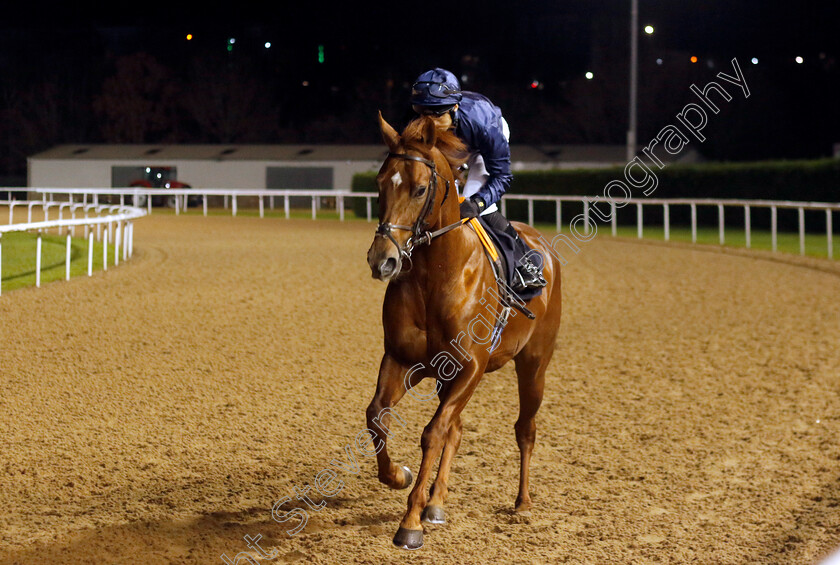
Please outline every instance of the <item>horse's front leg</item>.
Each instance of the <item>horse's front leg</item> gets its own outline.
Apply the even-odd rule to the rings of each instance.
[[[386,353],[383,357],[380,367],[376,391],[373,399],[366,410],[367,427],[370,431],[373,437],[374,444],[377,448],[378,477],[381,482],[395,489],[402,489],[408,487],[412,481],[412,475],[408,467],[399,466],[391,461],[387,448],[387,438],[393,431],[392,423],[395,418],[400,425],[405,426],[405,422],[393,412],[393,408],[406,392],[404,380],[408,368],[398,362]],[[417,382],[411,382],[412,387]],[[420,379],[419,375],[416,380]]]
[[[427,503],[426,486],[431,474],[432,468],[443,450],[451,426],[458,418],[474,391],[483,373],[484,364],[480,366],[474,359],[471,364],[465,367],[461,374],[441,388],[439,395],[441,399],[439,407],[430,422],[425,428],[421,437],[422,459],[416,482],[408,498],[408,507],[393,541],[396,546],[405,549],[417,549],[423,546],[423,531],[421,521],[421,514]]]

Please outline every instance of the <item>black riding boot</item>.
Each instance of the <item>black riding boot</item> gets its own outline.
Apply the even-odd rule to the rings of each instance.
[[[531,260],[530,255],[531,250],[528,246],[519,236],[519,235],[509,222],[505,231],[514,238],[520,254],[520,258],[516,267],[516,276],[512,287],[514,291],[521,292],[529,288],[538,288],[545,287],[547,283],[543,276],[539,267]]]

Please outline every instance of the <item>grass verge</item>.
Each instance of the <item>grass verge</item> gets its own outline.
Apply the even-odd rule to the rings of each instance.
[[[11,232],[3,235],[0,241],[2,248],[2,289],[3,292],[36,285],[36,264],[37,234],[24,232]],[[42,239],[41,268],[41,284],[65,279],[66,236],[62,236],[43,234]],[[71,277],[87,275],[88,242],[83,238],[71,238]],[[101,270],[103,266],[103,246],[101,242],[93,241],[93,270]],[[109,266],[114,264],[114,245],[109,245]]]

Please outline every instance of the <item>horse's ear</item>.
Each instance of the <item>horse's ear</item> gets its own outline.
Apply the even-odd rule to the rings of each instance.
[[[435,122],[430,118],[425,118],[423,125],[422,136],[422,141],[427,145],[432,147],[435,146],[436,142],[437,131]]]
[[[400,138],[396,130],[383,118],[381,111],[379,111],[379,124],[383,140],[391,152],[396,152],[399,145]]]

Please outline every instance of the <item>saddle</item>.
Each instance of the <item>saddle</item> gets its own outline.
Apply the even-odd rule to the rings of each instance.
[[[511,282],[515,276],[516,254],[516,247],[514,239],[507,233],[495,231],[478,217],[470,219],[467,223],[477,234],[487,257],[491,264],[496,282],[499,300],[503,308],[494,325],[490,349],[491,353],[497,347],[501,337],[502,331],[509,317],[511,308],[515,308],[524,314],[528,319],[535,319],[534,315],[524,304],[542,292],[542,288],[529,288],[518,294],[511,289]],[[542,256],[539,255],[539,267],[542,268]]]

